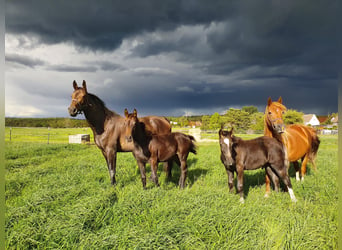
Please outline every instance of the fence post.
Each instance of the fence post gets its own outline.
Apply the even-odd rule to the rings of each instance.
[[[48,127],[48,137],[47,144],[49,144],[50,131],[50,127]]]

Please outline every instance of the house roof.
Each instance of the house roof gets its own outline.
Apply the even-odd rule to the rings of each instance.
[[[305,114],[304,113],[303,118],[304,123],[306,123],[310,122],[314,115],[315,114]]]
[[[333,123],[338,123],[338,115],[336,116],[331,119],[332,124]]]
[[[319,116],[317,117],[320,123],[324,123],[328,118],[328,116]]]

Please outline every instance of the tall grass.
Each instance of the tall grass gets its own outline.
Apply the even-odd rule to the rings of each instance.
[[[170,182],[166,181],[161,164],[158,171],[161,186],[157,188],[148,179],[147,190],[143,190],[137,165],[131,153],[118,153],[117,185],[112,188],[105,162],[99,150],[94,145],[41,144],[37,143],[6,142],[6,248],[71,249],[75,248],[94,249],[228,249],[337,249],[337,136],[322,137],[317,160],[317,173],[310,168],[303,184],[295,181],[293,170],[290,170],[292,184],[298,203],[293,203],[286,192],[272,192],[270,198],[264,198],[264,170],[247,171],[245,175],[245,204],[240,204],[238,195],[228,193],[227,177],[219,155],[219,147],[217,143],[199,144],[198,155],[190,155],[187,186],[183,191],[178,188],[179,169],[175,166],[173,172],[173,178]],[[149,166],[146,171],[150,174]]]

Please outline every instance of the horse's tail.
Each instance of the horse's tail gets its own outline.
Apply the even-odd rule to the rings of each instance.
[[[312,138],[311,147],[309,158],[311,162],[315,165],[315,161],[319,147],[320,143],[319,137],[317,135],[316,130],[315,133],[312,134]]]
[[[189,151],[193,153],[193,154],[197,154],[197,150],[196,150],[197,148],[195,142],[196,141],[194,137],[195,136],[189,135],[187,135],[190,140],[191,140],[190,149]]]

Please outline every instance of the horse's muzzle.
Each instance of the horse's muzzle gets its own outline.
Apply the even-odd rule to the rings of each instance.
[[[69,107],[68,110],[70,116],[75,117],[78,113],[78,112],[77,108],[73,107]]]
[[[279,134],[286,132],[285,131],[285,125],[283,124],[273,124],[273,127],[275,131]]]

